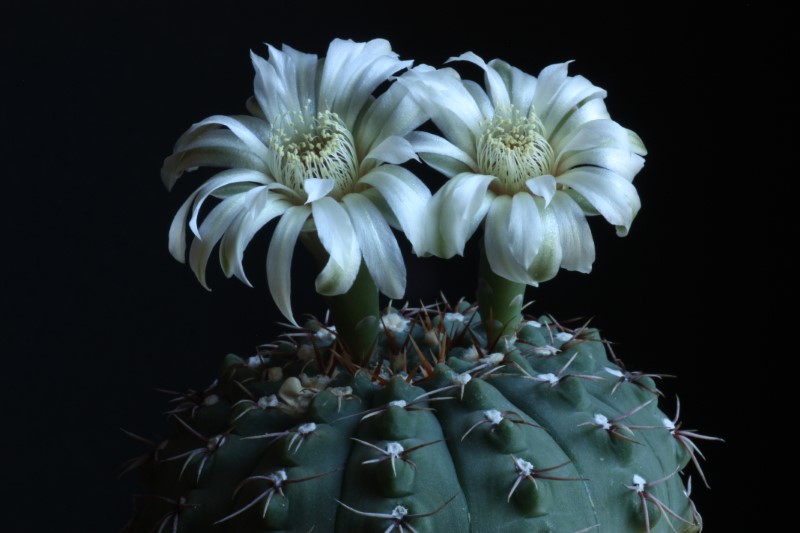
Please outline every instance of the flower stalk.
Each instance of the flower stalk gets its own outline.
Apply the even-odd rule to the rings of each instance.
[[[369,273],[366,264],[362,261],[357,275],[351,287],[343,294],[324,297],[337,333],[337,338],[345,348],[344,357],[357,366],[367,366],[379,332],[379,296],[377,287]],[[316,232],[308,231],[301,234],[300,240],[314,257],[320,269],[324,268],[329,259],[329,255],[320,242]]]
[[[478,298],[479,310],[483,324],[493,340],[514,335],[522,319],[522,308],[526,284],[508,280],[493,271],[487,257],[483,238],[480,242],[480,255],[478,289]]]

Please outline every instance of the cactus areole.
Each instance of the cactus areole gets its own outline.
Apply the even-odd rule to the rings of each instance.
[[[579,76],[568,76],[566,63],[545,68],[536,78],[499,60],[487,62],[470,52],[453,59],[473,63],[485,71],[485,87],[461,79],[456,70],[402,62],[384,39],[358,43],[336,39],[324,59],[292,49],[270,47],[268,60],[252,55],[257,77],[247,116],[213,116],[191,127],[181,138],[161,171],[168,188],[186,172],[202,166],[223,167],[183,203],[170,228],[170,251],[185,261],[187,224],[193,235],[188,262],[204,287],[206,264],[216,244],[224,273],[248,283],[242,264],[243,253],[255,233],[277,218],[267,256],[269,292],[294,328],[249,356],[227,355],[210,387],[175,395],[169,413],[170,435],[147,450],[126,465],[140,474],[147,491],[137,497],[127,532],[462,532],[700,532],[703,522],[690,497],[690,468],[706,485],[697,440],[720,440],[687,429],[659,409],[658,374],[628,370],[595,328],[523,314],[525,289],[553,277],[560,268],[588,272],[594,260],[594,243],[585,217],[599,214],[625,235],[638,211],[640,201],[632,183],[646,152],[638,136],[610,119],[603,102],[606,92]],[[379,306],[379,296],[403,297],[406,271],[393,229],[404,233],[416,254],[449,257],[463,253],[465,241],[481,231],[481,262],[475,303],[442,301],[420,308]],[[327,300],[332,321],[296,323],[290,301],[291,257],[299,241],[318,261],[317,292]],[[434,194],[402,164],[420,159],[447,179]],[[444,136],[414,130],[430,119]],[[210,211],[201,208],[210,197],[218,201]]]

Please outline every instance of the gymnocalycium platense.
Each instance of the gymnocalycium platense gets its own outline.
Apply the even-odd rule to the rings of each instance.
[[[287,47],[269,47],[267,59],[251,54],[256,75],[247,115],[209,117],[187,129],[163,164],[162,177],[168,189],[185,173],[201,167],[221,167],[182,204],[169,230],[169,249],[176,259],[188,262],[203,287],[210,254],[218,246],[221,271],[248,284],[242,255],[255,234],[276,220],[266,256],[268,290],[293,329],[248,357],[226,356],[219,377],[206,389],[175,393],[169,415],[173,434],[159,442],[144,440],[151,449],[126,467],[140,471],[149,493],[136,497],[130,532],[370,531],[693,532],[702,530],[702,520],[690,498],[689,466],[706,486],[697,440],[719,440],[685,428],[659,410],[658,374],[629,371],[589,323],[568,327],[547,316],[525,316],[524,290],[554,277],[561,268],[589,273],[596,255],[586,216],[600,215],[625,236],[641,205],[632,180],[643,166],[646,151],[640,137],[611,119],[604,104],[605,91],[581,76],[569,76],[567,63],[548,66],[535,77],[497,59],[488,63],[470,51],[449,61],[474,63],[484,72],[484,85],[462,78],[454,67],[436,68],[399,59],[385,39],[357,42],[336,39],[322,58]],[[415,255],[461,256],[469,239],[480,233],[480,263],[476,302],[443,300],[431,306],[380,307],[380,293],[394,301],[404,297],[407,274],[395,233],[403,233]],[[330,309],[329,319],[297,323],[291,304],[291,263],[299,240],[320,266],[315,288]],[[403,164],[419,160],[447,178],[434,193]]]

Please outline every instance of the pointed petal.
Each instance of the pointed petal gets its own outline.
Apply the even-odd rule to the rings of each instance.
[[[511,208],[509,216],[508,237],[506,244],[518,263],[525,269],[531,266],[538,253],[542,238],[542,226],[539,207],[533,197],[526,192],[519,192],[512,197]]]
[[[407,87],[410,93],[442,132],[447,139],[475,159],[476,139],[482,130],[481,125],[484,117],[474,98],[465,87],[457,73],[453,69],[425,70],[418,67],[396,80]]]
[[[252,186],[259,184],[265,185],[273,181],[261,171],[246,169],[236,169],[230,169],[219,173],[207,181],[192,194],[193,202],[191,214],[189,221],[189,226],[193,233],[199,237],[199,231],[197,225],[197,219],[200,209],[207,198],[222,188],[234,184],[242,184]]]
[[[318,293],[328,296],[342,294],[346,292],[352,286],[361,264],[361,255],[353,226],[345,209],[335,200],[329,197],[324,197],[311,204],[312,214],[320,242],[329,254],[329,260],[316,279],[316,289]]]
[[[359,182],[370,185],[378,190],[397,219],[403,231],[413,247],[416,254],[421,254],[422,234],[422,228],[428,222],[422,218],[426,205],[431,196],[430,191],[417,177],[405,168],[392,165],[382,165],[363,177]]]
[[[406,87],[398,83],[392,83],[386,92],[377,97],[365,112],[363,117],[359,119],[358,124],[353,132],[359,157],[362,158],[385,139],[391,136],[404,136],[422,124],[428,118],[424,111],[409,93]]]
[[[638,194],[633,185],[626,179],[612,172],[601,168],[581,167],[569,171],[558,178],[559,183],[571,187],[583,197],[610,223],[616,226],[618,235],[623,236],[627,234],[634,218],[640,209],[640,202]]]
[[[596,99],[604,99],[607,95],[606,91],[594,85],[582,76],[577,76],[566,78],[554,96],[544,108],[536,108],[537,114],[542,121],[546,131],[556,133],[558,126],[563,123],[568,116],[591,100]]]
[[[556,191],[556,187],[557,183],[555,178],[551,175],[543,175],[527,180],[526,185],[531,192],[536,195],[543,198],[545,203],[545,207],[547,207]]]
[[[531,266],[527,270],[530,277],[539,282],[543,282],[553,278],[558,272],[561,264],[563,252],[562,250],[560,230],[557,219],[554,215],[552,205],[546,209],[540,209],[541,223],[541,243],[536,258]]]
[[[175,183],[181,176],[185,172],[194,170],[199,167],[244,168],[263,170],[267,167],[265,161],[249,150],[246,144],[229,130],[221,130],[211,126],[206,126],[199,130],[198,135],[193,135],[192,139],[178,144],[173,154],[165,158],[161,171],[162,180],[167,189],[171,190]]]
[[[195,195],[192,195],[184,202],[176,213],[171,223],[168,234],[168,248],[171,255],[179,262],[184,263],[186,259],[185,257],[186,251],[186,221]]]
[[[596,120],[609,119],[609,115],[603,100],[599,99],[593,99],[586,102],[573,112],[568,114],[563,122],[559,123],[555,131],[548,131],[548,141],[556,154],[562,153],[564,147],[581,129],[585,124]]]
[[[335,188],[335,183],[333,179],[308,178],[303,181],[303,188],[308,196],[305,202],[307,204],[311,203],[329,194]]]
[[[522,113],[523,116],[527,116],[533,101],[537,86],[537,78],[520,70],[499,59],[495,59],[489,62],[489,66],[498,72],[508,89],[510,96],[511,104]]]
[[[422,158],[428,164],[449,178],[464,172],[476,172],[477,164],[470,155],[442,137],[426,132],[417,131],[408,134],[407,138],[413,148]]]
[[[270,292],[277,306],[282,313],[292,324],[298,325],[293,317],[290,298],[291,282],[291,263],[296,242],[304,223],[311,213],[311,209],[307,205],[290,207],[283,215],[277,225],[269,246],[267,258],[267,275]]]
[[[399,60],[397,54],[392,51],[388,41],[381,39],[375,39],[365,43],[359,43],[349,40],[335,39],[330,43],[321,74],[320,83],[318,108],[330,110],[337,113],[347,126],[352,130],[356,119],[378,85],[400,70],[409,67],[413,62]]]
[[[220,246],[220,260],[224,274],[228,277],[235,276],[248,286],[252,286],[245,274],[242,263],[244,250],[257,232],[272,219],[283,214],[292,204],[284,199],[279,195],[272,192],[270,188],[266,187],[257,187],[246,193],[243,208],[223,236]]]
[[[425,230],[425,252],[444,258],[449,258],[457,254],[463,255],[466,242],[474,233],[485,216],[490,204],[486,199],[492,195],[488,190],[489,185],[495,178],[491,176],[469,173],[463,173],[449,180],[433,197],[427,207]]]
[[[199,229],[199,238],[195,238],[191,245],[189,253],[189,263],[198,280],[204,288],[209,289],[206,280],[205,272],[207,263],[212,250],[236,216],[244,201],[244,195],[236,195],[227,198],[214,207],[204,220]]]
[[[467,61],[478,66],[484,70],[485,74],[485,83],[489,90],[489,94],[493,103],[495,108],[507,109],[510,105],[510,98],[508,90],[501,76],[481,58],[472,52],[467,52],[457,57],[451,58],[447,62],[458,60]]]
[[[555,196],[552,203],[548,209],[556,220],[558,224],[562,253],[561,267],[565,269],[585,273],[590,273],[595,257],[595,248],[591,232],[585,216],[576,202],[566,193],[559,191]]]
[[[350,194],[343,197],[343,202],[352,222],[361,252],[369,272],[380,292],[394,299],[402,298],[405,292],[406,274],[403,258],[396,239],[380,211],[365,197],[359,194]]]
[[[304,54],[291,49],[282,51],[268,45],[269,53],[269,61],[251,52],[251,59],[255,70],[254,89],[255,97],[261,109],[271,124],[290,111],[299,111],[310,101],[314,103],[313,92],[316,73],[317,57],[312,54]],[[309,109],[309,113],[314,113],[314,109]]]
[[[486,216],[484,240],[486,255],[492,270],[495,274],[514,282],[535,285],[535,281],[528,274],[513,255],[509,246],[510,237],[509,232],[510,217],[512,205],[511,197],[504,195],[496,197],[492,203]]]
[[[371,150],[364,159],[393,164],[401,164],[411,159],[418,160],[417,154],[409,141],[402,137],[396,136],[389,136]]]

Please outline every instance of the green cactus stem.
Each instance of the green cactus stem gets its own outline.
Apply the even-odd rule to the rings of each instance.
[[[482,239],[480,245],[479,280],[477,296],[482,320],[486,329],[493,338],[497,339],[513,333],[517,330],[522,318],[522,307],[526,285],[510,281],[492,271],[485,250]]]

